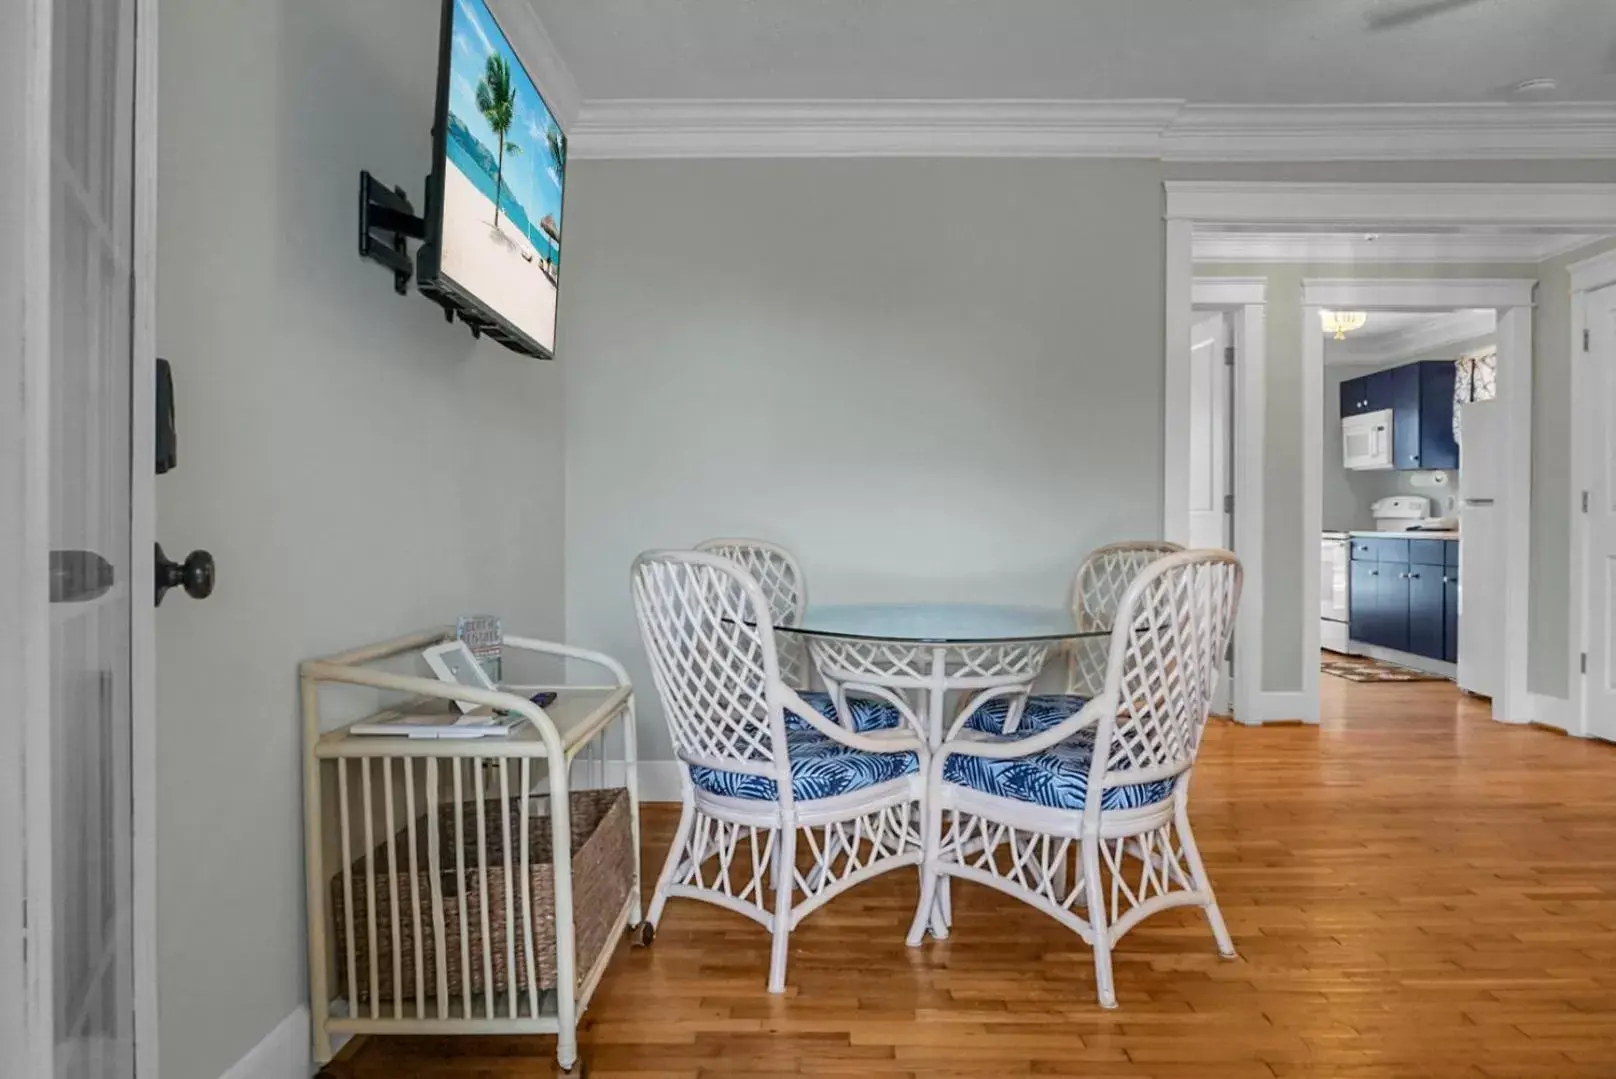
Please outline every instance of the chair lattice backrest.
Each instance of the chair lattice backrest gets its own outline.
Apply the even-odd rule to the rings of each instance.
[[[1080,630],[1111,630],[1119,603],[1129,586],[1142,570],[1161,557],[1184,550],[1180,545],[1162,540],[1118,542],[1097,548],[1086,556],[1073,580],[1071,600],[1074,619]],[[1089,697],[1097,696],[1104,683],[1109,655],[1109,640],[1105,637],[1087,637],[1074,640],[1068,654],[1067,692]]]
[[[722,556],[739,564],[756,580],[768,603],[774,625],[794,625],[801,617],[807,605],[806,581],[799,564],[791,552],[776,544],[764,540],[719,538],[707,540],[697,545],[696,550]],[[807,688],[809,669],[805,642],[796,635],[787,634],[777,637],[776,644],[783,680],[794,689]]]
[[[1100,718],[1089,788],[1089,810],[1097,813],[1103,789],[1179,776],[1193,765],[1212,700],[1220,662],[1231,635],[1242,582],[1241,565],[1229,551],[1199,549],[1162,557],[1143,570],[1122,596],[1110,642],[1105,690],[1116,702],[1115,714]]]
[[[771,709],[769,686],[780,678],[768,603],[756,581],[738,564],[723,556],[699,552],[664,551],[643,553],[634,564],[631,581],[634,602],[652,672],[677,753],[689,763],[772,776],[785,761],[783,717],[778,708]]]

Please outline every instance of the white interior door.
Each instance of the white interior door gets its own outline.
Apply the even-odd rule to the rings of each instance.
[[[1584,308],[1589,337],[1587,363],[1592,391],[1590,423],[1585,426],[1592,441],[1586,534],[1587,654],[1585,713],[1591,735],[1616,741],[1616,284],[1588,293]]]
[[[1191,413],[1190,446],[1190,548],[1232,548],[1233,535],[1231,501],[1228,496],[1232,493],[1233,333],[1229,318],[1224,313],[1197,312],[1197,320],[1192,326],[1190,372]],[[1219,715],[1232,713],[1232,661],[1225,656],[1211,709]]]
[[[1190,377],[1191,408],[1190,451],[1190,547],[1231,547],[1231,519],[1226,500],[1230,492],[1232,377],[1227,358],[1232,341],[1228,321],[1221,312],[1202,316],[1193,326]]]
[[[136,954],[151,949],[150,906],[137,901],[136,783],[137,638],[149,637],[152,564],[150,528],[136,507],[151,505],[151,424],[133,419],[151,395],[136,389],[153,369],[136,340],[149,336],[150,281],[137,292],[137,268],[149,253],[150,229],[136,226],[137,114],[154,100],[136,89],[137,16],[155,13],[146,0],[22,0],[7,18],[6,60],[17,67],[23,93],[4,104],[18,134],[1,169],[17,196],[5,204],[10,263],[3,279],[9,309],[21,314],[0,343],[0,370],[17,393],[5,413],[8,437],[0,449],[9,483],[0,484],[0,515],[17,522],[0,533],[16,557],[0,641],[21,640],[21,659],[14,659],[21,723],[0,729],[0,755],[19,761],[21,844],[0,843],[0,875],[21,881],[24,901],[20,1052],[0,1056],[7,1079],[127,1079],[137,1074],[137,1000],[150,1004],[151,969]],[[141,1051],[143,1074],[156,1075],[154,1058]],[[16,969],[5,969],[2,985],[17,986]],[[142,887],[150,888],[147,863],[139,872]],[[0,948],[0,968],[13,958]]]

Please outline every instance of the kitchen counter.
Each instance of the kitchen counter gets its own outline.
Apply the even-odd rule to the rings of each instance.
[[[1351,530],[1349,535],[1355,537],[1391,538],[1398,539],[1421,539],[1458,541],[1460,537],[1459,530],[1431,531],[1407,531]]]

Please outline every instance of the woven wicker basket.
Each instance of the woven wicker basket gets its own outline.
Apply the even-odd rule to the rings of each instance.
[[[572,872],[578,979],[581,983],[603,949],[633,886],[634,853],[627,791],[618,789],[578,791],[571,794]],[[448,993],[452,999],[462,996],[469,972],[471,994],[484,994],[482,883],[478,854],[476,802],[461,805],[462,826],[457,853],[454,804],[440,807],[438,835]],[[377,1000],[394,1001],[393,878],[386,843],[352,865],[353,917],[347,915],[342,872],[330,881],[338,962],[338,990],[346,999],[368,1002],[371,998],[366,873],[375,864]],[[499,799],[485,802],[486,888],[493,992],[510,991],[507,940],[514,919],[515,988],[529,989],[520,858],[520,799],[505,804],[511,845],[512,889],[511,919],[506,910],[505,831]],[[399,952],[396,969],[404,1000],[416,1000],[415,895],[419,896],[424,997],[435,998],[438,992],[427,821],[423,815],[415,821],[417,874],[412,886],[407,828],[396,835]],[[531,889],[533,917],[532,933],[538,989],[551,989],[557,984],[553,857],[549,817],[533,815],[528,822],[527,887]],[[349,924],[354,927],[357,997],[348,994],[346,961]],[[464,943],[459,903],[463,895],[466,906]],[[465,867],[464,881],[457,877],[457,855]]]

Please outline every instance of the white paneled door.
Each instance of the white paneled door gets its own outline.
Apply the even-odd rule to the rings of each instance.
[[[1232,377],[1228,360],[1232,338],[1226,317],[1220,313],[1199,316],[1192,328],[1190,380],[1190,546],[1194,548],[1229,548],[1231,544],[1231,521],[1226,499],[1230,493]]]
[[[0,1055],[0,1071],[23,1079],[126,1079],[158,1073],[150,1047],[139,1044],[151,1027],[151,848],[146,814],[151,785],[142,696],[149,690],[153,555],[150,522],[152,474],[150,241],[149,188],[137,192],[138,161],[150,162],[151,72],[137,72],[137,19],[156,13],[149,0],[18,0],[6,16],[4,58],[15,94],[6,103],[7,161],[5,298],[10,314],[0,358],[9,393],[2,456],[9,483],[0,487],[0,542],[15,551],[0,642],[21,642],[6,664],[8,704],[19,720],[0,727],[0,756],[16,762],[21,791],[1,854],[0,874],[21,882],[22,955],[0,951],[0,1004],[19,1004],[22,1021],[5,1032],[20,1039]]]
[[[1592,422],[1586,428],[1594,442],[1586,518],[1588,562],[1584,579],[1588,590],[1587,630],[1586,715],[1590,735],[1616,741],[1616,284],[1588,293],[1584,307],[1589,346],[1585,359],[1591,377],[1586,382],[1594,391]]]

